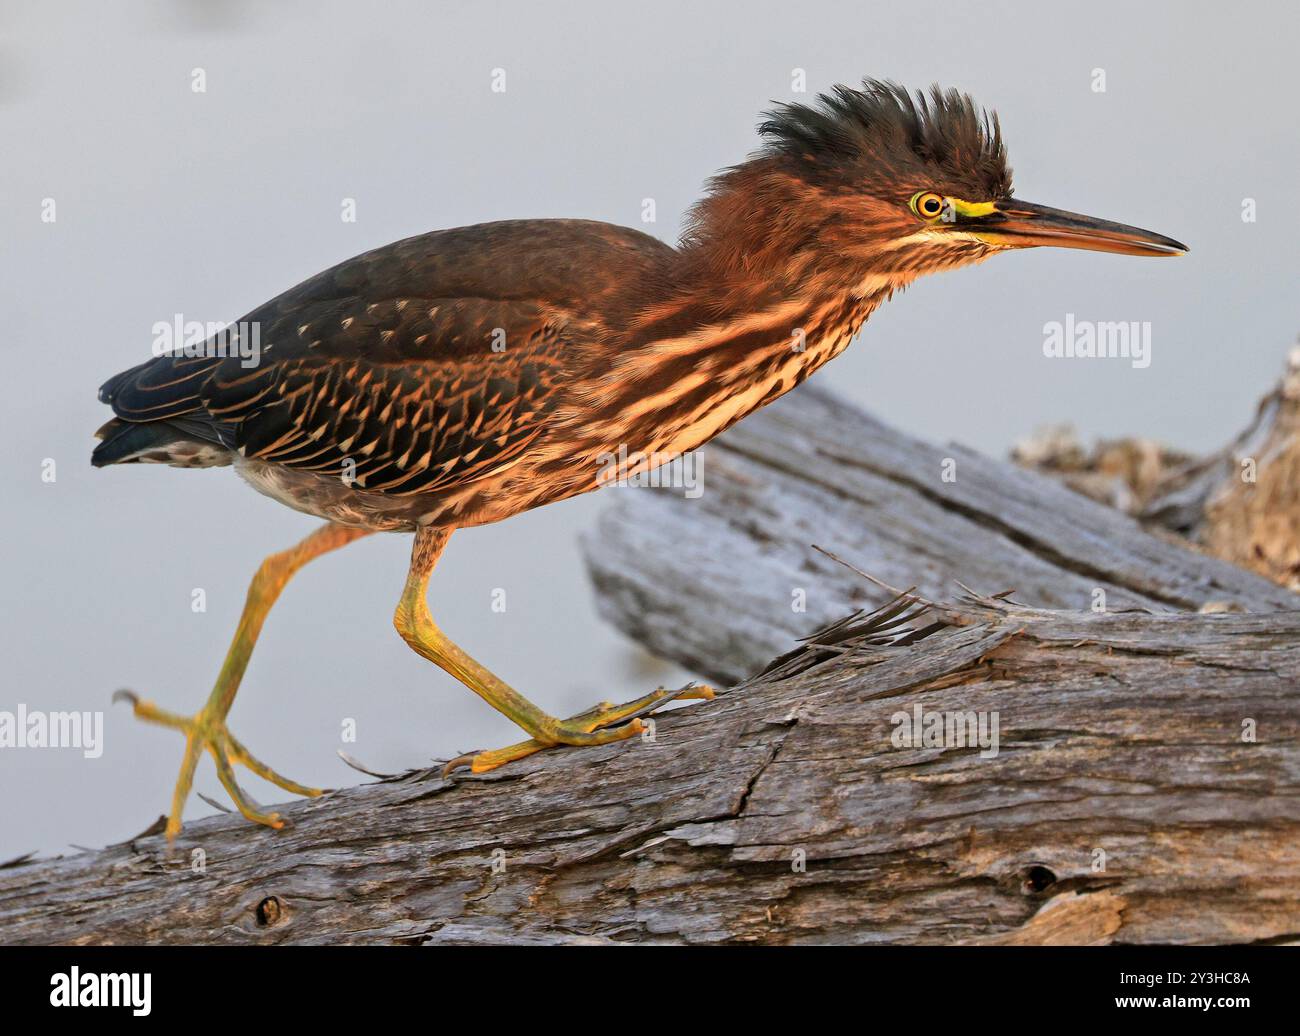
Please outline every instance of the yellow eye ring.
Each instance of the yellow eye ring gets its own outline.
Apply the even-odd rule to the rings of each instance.
[[[909,205],[913,212],[925,220],[935,219],[943,213],[946,203],[942,196],[932,191],[919,192],[911,198]]]

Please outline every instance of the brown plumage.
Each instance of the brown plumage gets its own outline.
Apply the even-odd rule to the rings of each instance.
[[[549,718],[444,639],[423,610],[423,586],[448,534],[598,487],[611,454],[639,458],[626,476],[701,445],[744,416],[789,390],[846,347],[875,307],[923,273],[972,263],[1005,249],[1047,244],[1147,255],[1176,254],[1183,246],[1159,235],[1013,200],[999,123],[955,91],[912,95],[892,84],[868,80],[859,91],[839,86],[812,106],[782,105],[761,124],[765,144],[750,160],[715,177],[676,249],[636,230],[577,220],[517,220],[433,232],[378,248],[332,267],[254,310],[241,322],[260,331],[261,361],[250,368],[239,357],[162,355],[112,378],[100,390],[115,415],[101,430],[92,463],[159,462],[183,466],[233,465],[259,491],[333,523],[274,571],[285,571],[370,530],[415,530],[418,537],[397,626],[415,649],[451,672],[529,731],[530,742],[472,760],[482,770],[548,745],[599,743],[635,734],[639,715],[667,699],[662,695],[565,721]],[[272,592],[257,583],[231,657],[201,723],[210,744],[228,737],[223,720]],[[247,816],[267,820],[233,791]],[[157,720],[161,711],[141,703],[136,710]]]

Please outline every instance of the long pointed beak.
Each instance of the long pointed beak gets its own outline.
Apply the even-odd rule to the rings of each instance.
[[[965,228],[988,243],[1013,247],[1051,246],[1082,249],[1140,256],[1169,256],[1187,253],[1188,247],[1171,238],[1134,227],[1019,200],[1015,198],[997,202],[993,212],[970,221]]]

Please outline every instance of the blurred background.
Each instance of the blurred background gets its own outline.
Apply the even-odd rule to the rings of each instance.
[[[1077,252],[1027,252],[919,283],[875,314],[857,344],[814,378],[911,433],[1000,454],[1039,425],[1070,421],[1085,437],[1140,434],[1196,451],[1223,445],[1274,381],[1298,327],[1295,182],[1300,159],[1293,77],[1300,8],[1288,3],[1034,3],[717,2],[311,3],[234,0],[0,3],[0,228],[4,331],[2,710],[104,710],[104,753],[92,761],[73,750],[0,748],[0,858],[130,838],[169,807],[181,739],[108,704],[120,686],[188,714],[206,700],[259,559],[298,540],[317,523],[256,494],[227,469],[183,471],[147,466],[90,469],[91,433],[109,416],[94,395],[107,376],[149,357],[155,321],[234,319],[304,278],[357,252],[426,230],[510,217],[575,216],[637,226],[672,242],[704,179],[752,150],[759,111],[868,74],[916,86],[955,85],[1000,113],[1020,196],[1161,231],[1191,245],[1189,257],[1163,262]],[[336,757],[338,747],[382,771],[518,740],[517,730],[399,641],[390,620],[407,564],[409,536],[370,537],[303,570],[273,611],[231,715],[231,730],[280,772],[325,787],[362,781]],[[597,618],[576,542],[603,503],[598,493],[456,535],[430,586],[432,611],[463,646],[556,715],[688,676],[648,658]],[[1151,321],[1152,363],[1045,359],[1042,326],[1069,313],[1086,320]],[[202,761],[195,789],[225,801],[209,761]],[[285,796],[248,775],[245,787],[267,803]],[[356,222],[341,220],[343,199],[355,199]],[[654,199],[656,222],[642,223],[643,200]],[[495,589],[507,591],[505,613],[491,609]],[[192,797],[187,818],[212,811]]]

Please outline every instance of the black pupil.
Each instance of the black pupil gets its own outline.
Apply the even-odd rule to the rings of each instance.
[[[938,199],[932,196],[927,198],[923,202],[923,208],[926,213],[932,215],[938,211],[939,205]]]

